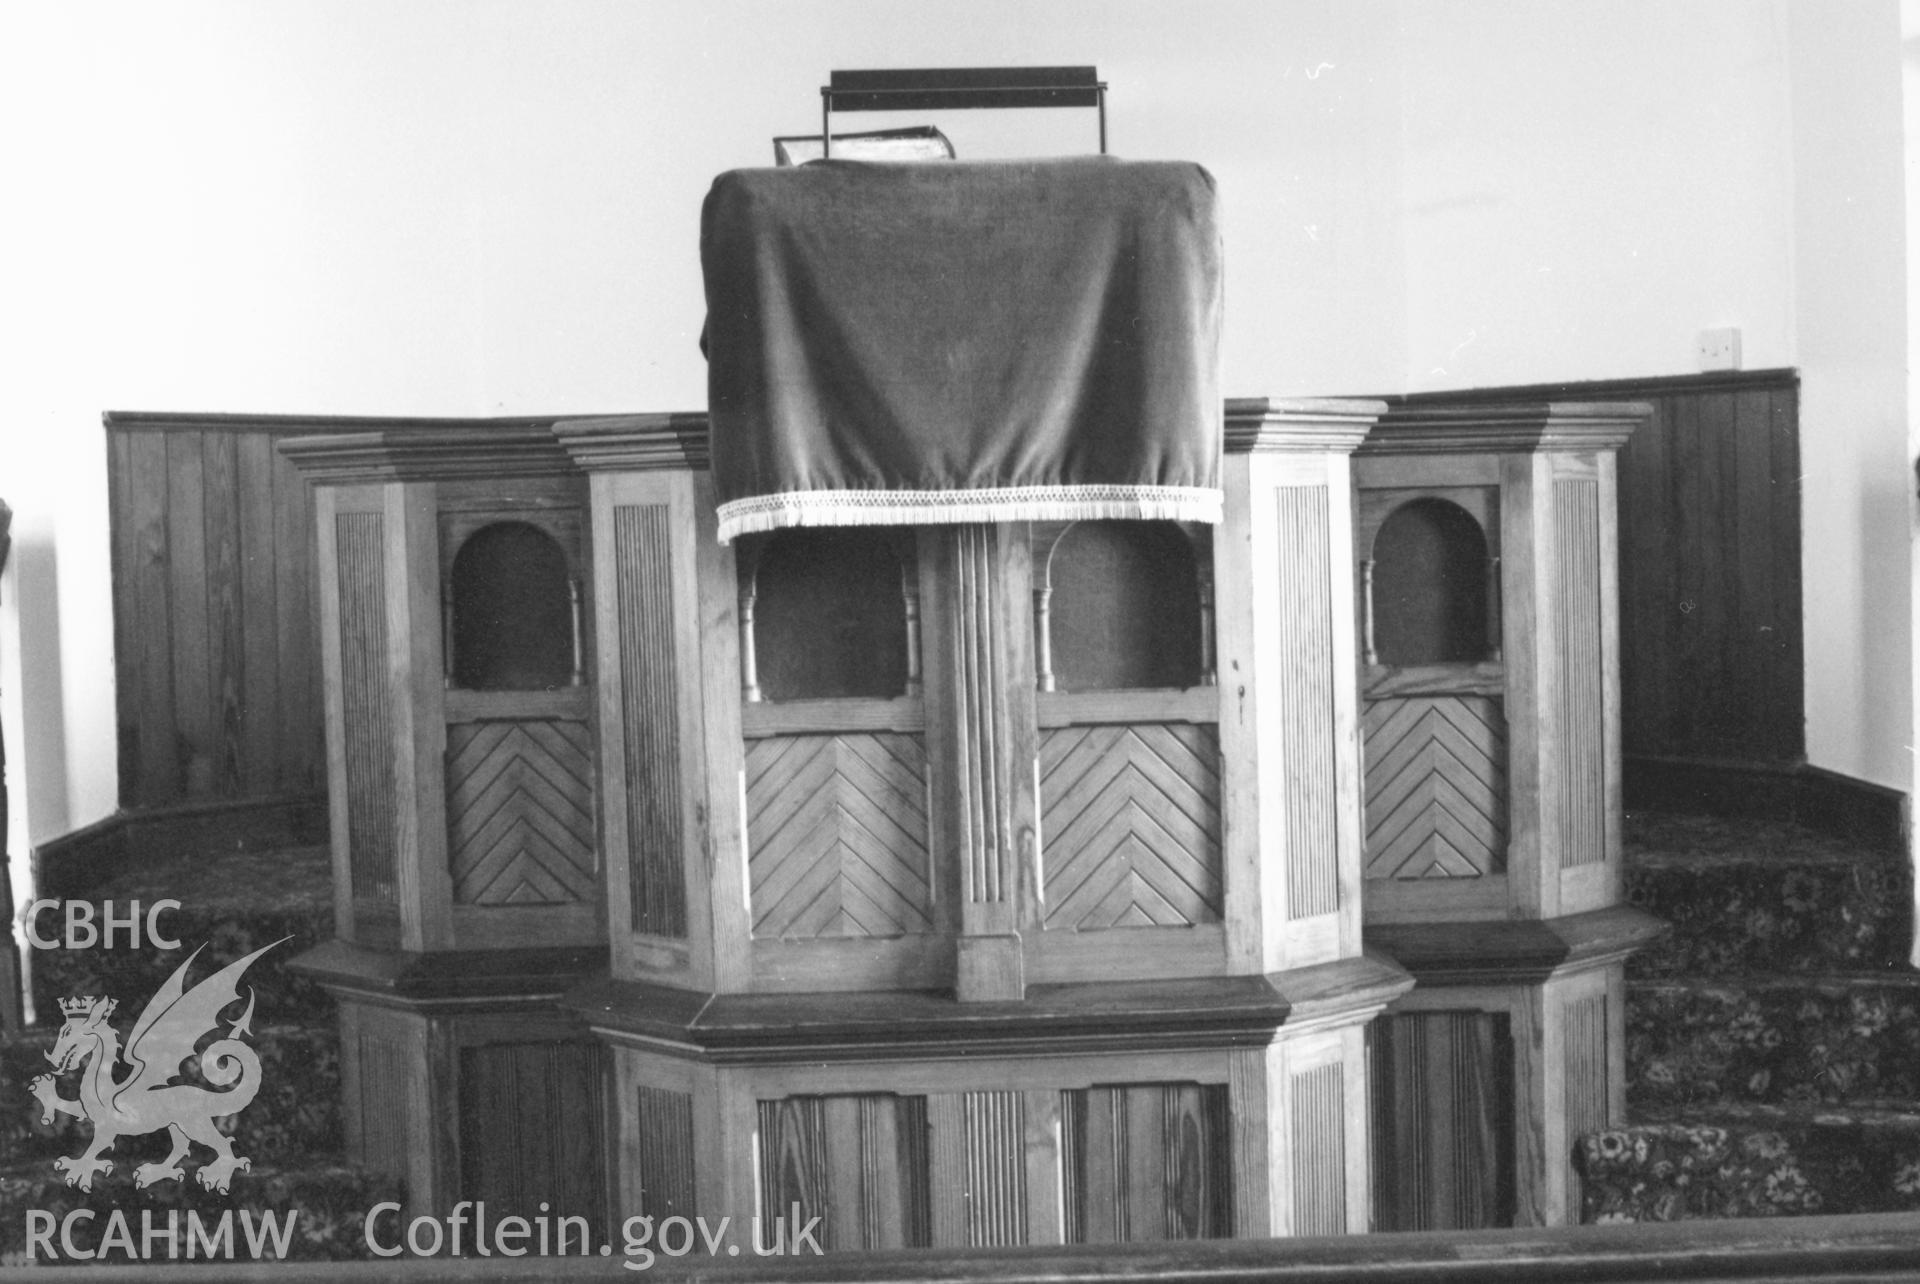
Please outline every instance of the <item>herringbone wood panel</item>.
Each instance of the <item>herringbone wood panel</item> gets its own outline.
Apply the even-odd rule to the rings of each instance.
[[[590,736],[584,724],[559,720],[469,722],[449,726],[446,764],[448,843],[456,904],[488,905],[575,903],[593,897],[596,881]]]
[[[1221,904],[1218,737],[1215,727],[1185,724],[1141,724],[1066,727],[1042,732],[1041,790],[1046,927],[1082,930],[1145,925],[1176,926],[1219,921]]]
[[[1376,700],[1368,706],[1363,722],[1367,824],[1366,877],[1405,879],[1479,876],[1504,870],[1507,841],[1506,723],[1499,701],[1486,697],[1439,696]]]
[[[927,843],[926,760],[923,740],[914,734],[778,735],[748,742],[746,758],[750,887],[756,937],[883,937],[923,933],[932,929]]]

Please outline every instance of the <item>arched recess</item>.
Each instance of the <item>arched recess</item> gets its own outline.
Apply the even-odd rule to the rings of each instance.
[[[1477,517],[1449,499],[1427,496],[1409,500],[1389,513],[1374,536],[1370,569],[1370,662],[1390,666],[1475,663],[1497,656],[1498,642],[1490,596],[1495,587],[1487,535]]]
[[[1045,597],[1043,650],[1054,689],[1071,692],[1199,686],[1211,668],[1202,565],[1189,534],[1177,523],[1158,521],[1110,520],[1077,522],[1066,527],[1046,549],[1035,579]]]
[[[753,662],[744,677],[749,699],[891,698],[910,693],[919,676],[909,632],[909,610],[917,604],[916,566],[910,555],[903,559],[900,533],[886,528],[797,528],[781,531],[759,541],[741,540],[740,577],[743,641]]]
[[[452,686],[477,691],[555,690],[579,682],[576,593],[564,551],[551,534],[528,522],[507,519],[479,527],[460,544],[449,571],[449,643]]]

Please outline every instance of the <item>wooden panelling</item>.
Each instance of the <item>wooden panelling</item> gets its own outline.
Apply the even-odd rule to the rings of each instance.
[[[1599,487],[1596,481],[1561,479],[1554,483],[1556,593],[1558,597],[1557,628],[1560,657],[1560,736],[1567,756],[1560,775],[1561,791],[1559,851],[1562,868],[1603,862],[1607,854],[1606,727],[1603,685]]]
[[[669,1216],[694,1216],[697,1156],[694,1143],[693,1101],[692,1094],[641,1085],[636,1087],[637,1181],[640,1207],[633,1211],[659,1220]]]
[[[790,1228],[815,1216],[821,1219],[820,1245],[829,1252],[928,1246],[931,1242],[928,1103],[926,1097],[873,1094],[793,1097],[759,1101],[760,1153],[760,1196],[764,1226],[783,1216]]]
[[[1428,696],[1369,700],[1363,720],[1366,793],[1366,876],[1370,879],[1472,878],[1504,870],[1507,844],[1507,727],[1499,699],[1481,696]]]
[[[1621,696],[1623,750],[1628,756],[1767,762],[1795,761],[1805,756],[1801,549],[1801,474],[1798,429],[1798,380],[1792,371],[1773,371],[1419,395],[1406,400],[1415,405],[1512,400],[1647,401],[1655,408],[1652,420],[1635,432],[1618,455]]]
[[[673,619],[668,505],[664,504],[618,505],[614,510],[614,556],[620,626],[621,720],[628,779],[626,793],[633,932],[679,938],[687,934],[687,910],[682,854],[681,778],[678,763],[679,721],[669,621]]]
[[[586,1217],[596,1244],[605,1227],[606,1194],[602,1145],[607,1130],[605,1049],[597,1043],[532,1042],[473,1046],[461,1050],[459,1066],[461,1197],[486,1202],[492,1216],[517,1215],[531,1219],[550,1209],[551,1217]]]
[[[803,1224],[815,1217],[826,1219],[830,1195],[826,1129],[826,1099],[818,1096],[796,1096],[759,1103],[760,1206],[765,1212],[763,1225],[770,1225],[773,1217],[790,1215]]]
[[[1219,750],[1217,728],[1198,724],[1141,724],[1068,727],[1041,733],[1040,777],[1046,927],[1079,930],[1132,926],[1183,926],[1220,920],[1222,900]]]
[[[1484,1229],[1513,1223],[1514,1210],[1512,1047],[1506,1017],[1482,1012],[1442,1011],[1382,1015],[1369,1028],[1372,1062],[1375,1230]]]
[[[1092,1088],[1062,1093],[1062,1165],[1067,1243],[1125,1242],[1212,1238],[1228,1235],[1232,1210],[1226,1085],[1167,1083]]]
[[[286,429],[267,423],[115,415],[109,417],[109,487],[118,699],[120,800],[124,807],[152,807],[195,801],[319,794],[326,786],[315,605],[313,509],[308,485],[273,446]]]
[[[1283,809],[1287,834],[1289,918],[1301,919],[1331,912],[1338,907],[1337,840],[1331,590],[1328,576],[1329,488],[1317,485],[1277,487],[1275,505],[1280,554],[1284,568],[1279,586],[1278,647],[1261,662],[1274,664],[1289,791],[1285,798],[1270,801]]]
[[[459,904],[486,905],[568,904],[596,900],[592,741],[585,723],[556,719],[460,723],[447,727],[446,812],[454,901]]]
[[[927,847],[926,753],[922,736],[880,733],[778,736],[748,741],[745,761],[749,863],[754,936],[764,938],[885,937],[931,931],[932,897]]]
[[[384,518],[380,513],[354,512],[338,514],[336,528],[342,648],[342,706],[345,724],[349,863],[354,897],[391,903],[396,896],[395,839],[398,817],[395,793],[396,766],[391,688],[388,677],[387,603],[384,552]]]

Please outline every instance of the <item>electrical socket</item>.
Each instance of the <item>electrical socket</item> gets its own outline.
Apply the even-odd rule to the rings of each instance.
[[[1700,331],[1697,338],[1697,354],[1699,370],[1705,372],[1741,369],[1741,333],[1739,327],[1727,327]]]

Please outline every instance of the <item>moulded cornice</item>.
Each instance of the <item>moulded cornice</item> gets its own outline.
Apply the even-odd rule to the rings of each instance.
[[[1380,400],[1300,398],[1276,399],[1257,397],[1226,399],[1224,447],[1227,454],[1280,452],[1301,453],[1346,453],[1355,450],[1388,406]]]
[[[1520,404],[1413,405],[1389,402],[1386,412],[1356,452],[1365,455],[1608,451],[1621,449],[1637,427],[1652,417],[1652,405],[1642,402],[1551,402]]]
[[[332,485],[481,477],[563,475],[576,470],[549,427],[461,427],[413,428],[376,432],[290,437],[276,443],[281,453],[316,483]]]
[[[710,421],[705,412],[674,412],[605,416],[557,421],[554,428],[556,438],[578,468],[590,471],[708,470],[709,466]]]

